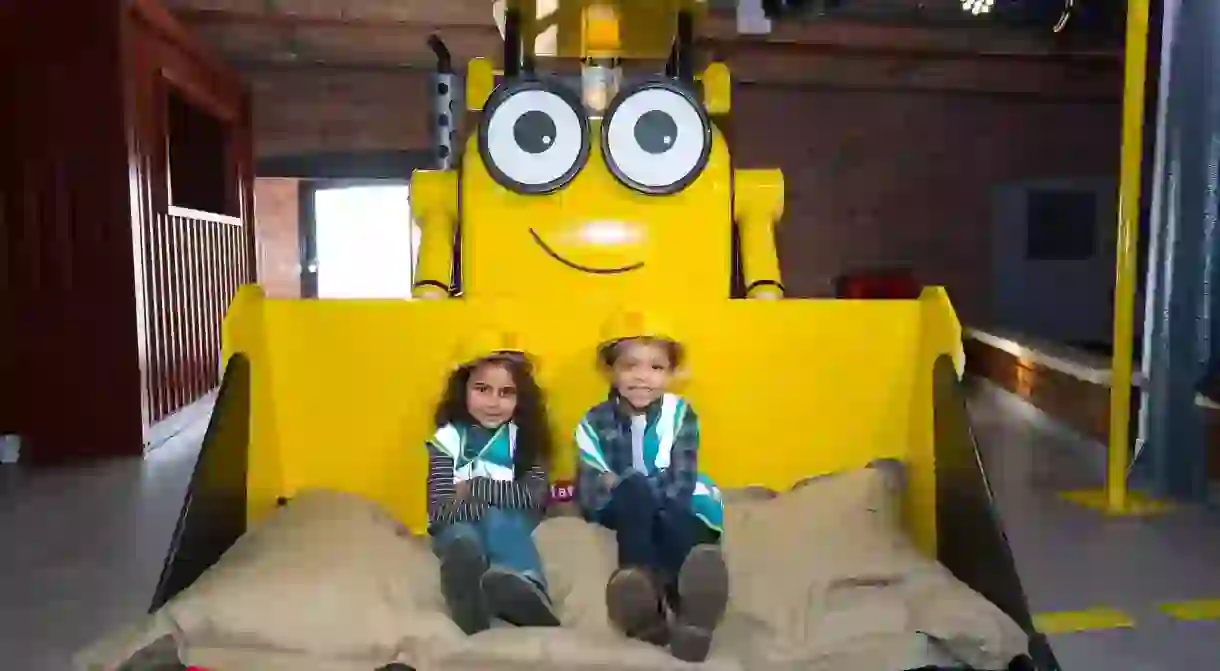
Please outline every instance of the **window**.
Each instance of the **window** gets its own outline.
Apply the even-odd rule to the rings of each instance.
[[[167,141],[170,205],[216,214],[238,216],[236,173],[229,154],[230,128],[228,124],[189,100],[173,87],[169,85],[167,96]]]
[[[314,218],[317,270],[317,298],[410,298],[414,268],[418,258],[420,229],[412,222],[409,199],[409,186],[401,184],[320,189],[314,193]]]
[[[1097,209],[1096,196],[1092,191],[1035,189],[1027,192],[1026,205],[1026,259],[1031,260],[1057,261],[1086,260],[1095,256],[1097,244]]]

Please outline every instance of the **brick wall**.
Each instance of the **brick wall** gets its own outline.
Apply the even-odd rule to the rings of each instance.
[[[873,92],[818,91],[741,86],[734,105],[733,138],[739,160],[745,166],[777,165],[785,171],[788,204],[780,233],[781,254],[787,287],[800,296],[827,291],[829,279],[842,270],[875,264],[910,263],[924,282],[946,285],[963,319],[986,320],[989,309],[991,186],[1007,180],[1117,174],[1120,109],[1115,103],[1075,103],[1010,97],[909,91]]]
[[[845,269],[878,264],[911,264],[926,282],[946,284],[964,320],[988,319],[991,186],[1006,180],[1112,175],[1117,172],[1120,111],[1117,90],[1113,102],[1074,102],[1027,96],[898,90],[850,91],[742,84],[735,92],[732,140],[741,164],[747,167],[779,166],[786,171],[788,203],[781,233],[782,259],[790,292],[803,297],[826,293],[831,277]],[[423,148],[428,145],[426,72],[405,70],[386,71],[265,69],[246,73],[254,88],[257,149],[260,156],[322,151]],[[1003,79],[1002,63],[992,76]]]
[[[259,281],[268,297],[275,298],[299,298],[301,294],[299,236],[299,180],[291,178],[256,178],[254,187]]]

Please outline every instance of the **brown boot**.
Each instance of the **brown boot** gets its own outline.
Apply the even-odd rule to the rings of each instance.
[[[710,651],[713,631],[725,613],[728,597],[728,573],[719,547],[714,545],[701,545],[694,548],[687,557],[679,574],[677,587],[679,598],[676,622],[671,631],[669,646],[672,654],[679,659],[690,662],[703,662]]]
[[[616,571],[607,583],[606,600],[609,617],[612,623],[627,636],[663,646],[668,638],[668,624],[661,605],[660,597],[654,578],[646,571],[639,568],[624,568]]]

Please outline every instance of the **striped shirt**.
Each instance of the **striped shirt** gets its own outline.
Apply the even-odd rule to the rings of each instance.
[[[545,506],[548,496],[548,478],[546,470],[540,465],[533,465],[524,476],[511,481],[497,480],[485,477],[476,477],[469,480],[469,493],[462,499],[456,498],[455,465],[454,459],[428,442],[429,466],[427,480],[427,496],[430,527],[443,526],[454,523],[479,521],[489,506],[507,509],[541,511]]]

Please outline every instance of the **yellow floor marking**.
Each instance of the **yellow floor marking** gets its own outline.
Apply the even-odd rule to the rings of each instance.
[[[1100,607],[1079,611],[1074,611],[1043,613],[1034,616],[1034,624],[1039,632],[1048,635],[1130,628],[1135,626],[1134,619],[1125,612],[1111,608]]]
[[[1065,492],[1059,495],[1063,499],[1109,516],[1124,517],[1139,517],[1156,515],[1170,512],[1175,508],[1172,504],[1154,499],[1137,492],[1128,492],[1125,508],[1118,510],[1114,510],[1109,507],[1106,492],[1100,489]]]
[[[1220,599],[1201,599],[1159,604],[1158,609],[1170,617],[1178,620],[1189,621],[1196,621],[1220,619]]]

